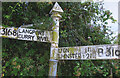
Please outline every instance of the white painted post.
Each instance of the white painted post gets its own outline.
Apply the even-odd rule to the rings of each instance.
[[[57,2],[56,2],[54,6],[50,12],[51,15],[52,13],[51,18],[52,16],[54,23],[55,21],[55,26],[54,24],[52,28],[53,32],[52,34],[53,34],[51,45],[50,55],[49,66],[49,77],[53,76],[51,77],[53,78],[54,77],[55,78],[57,74],[57,66],[58,60],[56,60],[57,56],[58,55],[54,55],[58,53],[58,51],[54,49],[57,48],[58,48],[59,38],[59,21],[62,16],[59,14],[63,12],[62,8],[61,8]]]

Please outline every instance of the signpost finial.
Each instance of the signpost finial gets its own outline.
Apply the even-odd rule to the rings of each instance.
[[[50,12],[50,14],[53,12],[57,12],[62,13],[63,11],[59,4],[58,5],[57,1]]]

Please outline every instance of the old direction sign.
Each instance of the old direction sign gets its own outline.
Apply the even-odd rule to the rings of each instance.
[[[6,28],[2,26],[0,26],[0,37],[11,38],[22,40],[34,41],[47,42],[51,42],[52,40],[52,31],[43,31],[35,29],[22,28],[8,27]]]
[[[120,47],[119,49],[120,46],[118,45],[95,45],[91,46],[87,46],[73,47],[64,47],[56,49],[57,51],[58,49],[57,59],[62,60],[85,60],[94,59],[92,60],[99,59],[120,59]]]

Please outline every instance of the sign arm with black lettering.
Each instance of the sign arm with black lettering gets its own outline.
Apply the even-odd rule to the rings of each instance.
[[[21,40],[35,41],[46,42],[51,42],[52,40],[52,31],[43,31],[35,29],[22,28],[8,27],[6,28],[2,26],[0,26],[0,37],[9,38],[11,38]]]
[[[91,59],[89,60],[104,59],[120,59],[120,47],[119,49],[120,45],[92,45],[90,46],[85,46],[71,47],[62,47],[57,49],[56,47],[57,52],[58,50],[57,58],[55,59],[64,60],[87,60]]]

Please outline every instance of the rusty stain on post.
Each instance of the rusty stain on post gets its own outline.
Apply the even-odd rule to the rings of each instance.
[[[52,16],[54,23],[55,21],[55,24],[52,28],[53,32],[52,33],[53,35],[51,45],[50,55],[49,66],[49,77],[51,78],[51,76],[54,78],[56,78],[57,72],[57,66],[58,60],[56,60],[57,58],[58,49],[56,48],[58,48],[59,38],[59,22],[60,18],[61,18],[63,17],[59,14],[63,12],[62,8],[61,8],[57,2],[56,2],[54,6],[50,12],[51,15],[52,13],[51,18]]]

